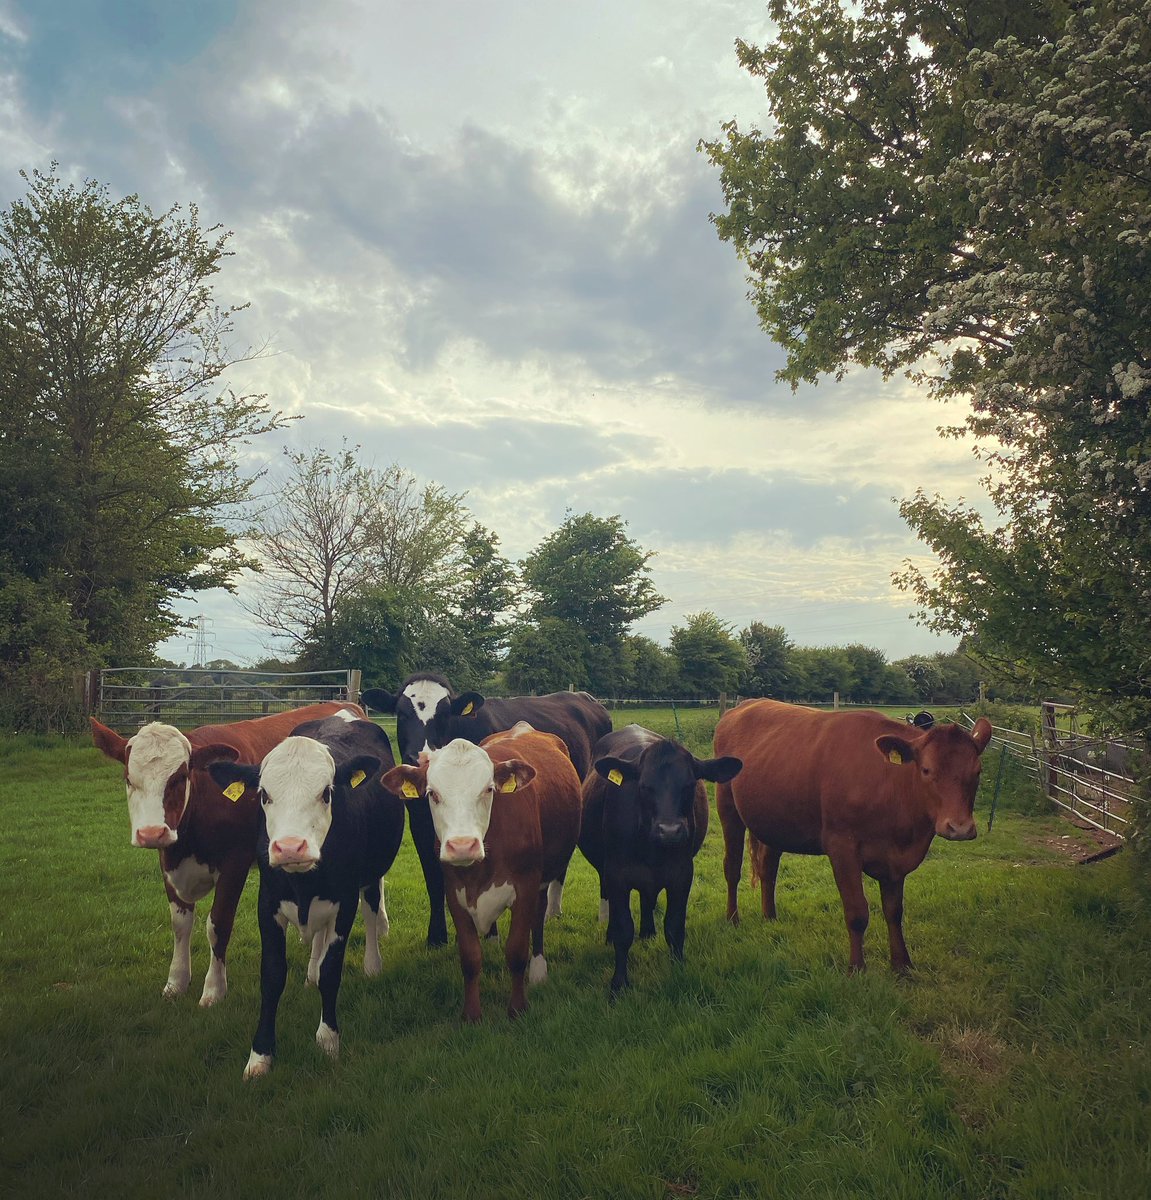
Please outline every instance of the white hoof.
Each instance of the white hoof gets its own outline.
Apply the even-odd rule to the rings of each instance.
[[[382,961],[378,949],[370,946],[365,950],[364,965],[364,972],[366,976],[371,977],[378,976],[382,970]],[[375,952],[371,953],[374,948]]]
[[[548,974],[547,964],[544,956],[541,954],[533,956],[530,962],[527,977],[529,985],[536,985],[546,981]]]
[[[188,986],[188,980],[182,982],[169,980],[164,986],[162,993],[162,997],[167,1000],[174,1000],[186,993]]]
[[[273,1056],[257,1054],[253,1049],[243,1073],[243,1080],[247,1081],[265,1076],[272,1070]]]
[[[329,1027],[321,1020],[316,1032],[316,1041],[321,1050],[331,1058],[338,1058],[340,1045],[339,1033]]]
[[[609,902],[605,899],[601,898],[599,907],[598,922],[602,924],[609,922]]]
[[[553,881],[548,886],[547,894],[548,898],[545,914],[545,920],[549,920],[562,915],[562,899],[564,884],[560,881]]]

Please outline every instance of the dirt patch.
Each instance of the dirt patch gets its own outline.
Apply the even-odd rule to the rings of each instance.
[[[1123,840],[1074,817],[1067,817],[1063,825],[1073,827],[1073,832],[1054,832],[1029,838],[1032,844],[1041,845],[1058,854],[1071,865],[1085,865],[1108,858],[1123,848]]]

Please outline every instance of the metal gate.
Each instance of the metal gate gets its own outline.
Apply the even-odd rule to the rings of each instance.
[[[85,681],[85,703],[88,713],[126,737],[150,721],[161,721],[185,730],[208,724],[223,724],[287,711],[315,703],[359,699],[361,671],[353,669],[310,672],[278,673],[258,671],[201,669],[119,668],[91,671]]]

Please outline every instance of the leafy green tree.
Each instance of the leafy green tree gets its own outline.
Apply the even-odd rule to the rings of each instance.
[[[747,667],[746,655],[740,640],[733,635],[732,627],[708,610],[686,616],[685,625],[673,627],[669,640],[670,653],[676,664],[679,688],[685,695],[714,696],[722,692],[733,691]]]
[[[741,631],[739,636],[747,663],[747,669],[738,684],[742,695],[779,698],[790,693],[789,688],[792,683],[789,660],[793,644],[782,626],[772,626],[756,621]]]
[[[361,670],[366,680],[393,680],[410,673],[410,655],[413,627],[418,623],[418,615],[413,613],[405,598],[390,588],[365,588],[351,592],[337,600],[330,619],[320,620],[302,635],[297,667],[303,670],[331,670],[354,666]]]
[[[837,691],[843,700],[850,696],[857,685],[851,660],[842,647],[795,647],[791,653],[791,665],[798,692],[796,699],[819,703],[829,703]]]
[[[654,590],[647,565],[654,552],[646,552],[625,535],[625,523],[618,514],[604,519],[589,513],[577,516],[569,514],[559,528],[540,543],[520,564],[521,578],[528,605],[528,619],[541,627],[545,621],[560,621],[571,629],[563,643],[582,646],[580,669],[573,675],[585,680],[583,685],[599,695],[616,695],[626,684],[623,640],[630,624],[667,602]],[[554,642],[557,636],[554,626],[545,641]]]
[[[940,692],[943,676],[936,656],[913,655],[899,661],[894,665],[904,672],[911,686],[915,700],[922,703],[932,703]]]
[[[642,635],[629,635],[623,639],[622,663],[625,680],[623,694],[634,698],[649,699],[663,699],[672,695],[677,682],[677,665],[671,654],[652,639]]]
[[[843,698],[858,703],[878,703],[886,699],[890,682],[886,655],[880,650],[856,642],[841,648],[851,668],[851,689]]]
[[[936,552],[941,568],[929,575],[910,566],[899,576],[940,631],[978,636],[983,656],[1030,687],[1071,691],[1105,708],[1132,729],[1151,728],[1151,628],[1146,599],[1151,589],[1151,5],[1145,0],[1114,0],[1095,6],[1040,0],[1006,5],[987,0],[944,0],[929,7],[879,0],[843,7],[835,0],[774,0],[779,38],[763,50],[740,43],[741,63],[765,84],[772,122],[770,134],[731,125],[705,149],[720,170],[727,208],[715,225],[747,262],[762,324],[788,350],[784,377],[796,382],[862,364],[889,373],[906,367],[940,398],[971,400],[964,426],[989,464],[988,489],[997,514],[990,528],[976,508],[920,493],[902,505],[903,517]]]
[[[516,602],[517,582],[514,566],[498,552],[499,538],[476,521],[464,534],[460,547],[457,579],[449,594],[448,612],[468,653],[468,665],[464,673],[455,668],[449,676],[458,687],[476,687],[494,673],[507,643],[510,627],[507,617]],[[465,673],[469,682],[465,683],[459,681]]]
[[[589,683],[585,674],[590,644],[580,628],[572,623],[555,617],[545,617],[535,624],[525,624],[516,628],[511,635],[504,670],[507,685],[513,694],[540,694],[571,688],[587,688]]]
[[[201,226],[194,206],[184,216],[176,206],[157,216],[135,195],[116,201],[96,181],[66,185],[54,169],[23,176],[30,190],[0,214],[0,504],[6,515],[0,534],[0,580],[26,596],[25,582],[49,591],[66,606],[60,629],[82,630],[90,665],[145,662],[156,644],[180,628],[172,600],[202,587],[232,587],[235,574],[248,562],[236,543],[242,530],[227,515],[249,497],[254,480],[239,467],[236,449],[250,438],[282,425],[260,397],[238,396],[224,386],[223,375],[236,360],[229,347],[236,309],[217,306],[210,285],[227,255],[228,232]],[[76,647],[71,633],[62,641],[60,666]]]

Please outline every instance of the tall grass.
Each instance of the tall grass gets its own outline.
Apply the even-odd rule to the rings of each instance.
[[[1025,780],[1012,780],[991,835],[963,845],[938,843],[907,885],[906,933],[918,972],[905,984],[890,976],[875,892],[867,974],[847,975],[847,932],[826,861],[785,857],[779,889],[780,921],[765,925],[746,887],[741,927],[723,921],[722,840],[716,822],[701,853],[689,914],[686,966],[673,966],[661,938],[634,949],[631,992],[609,1004],[610,956],[598,923],[594,872],[576,855],[561,917],[547,928],[550,977],[514,1024],[503,1015],[508,989],[499,946],[485,946],[484,1021],[474,1029],[460,1024],[461,984],[455,949],[425,950],[426,902],[410,842],[389,877],[391,928],[380,978],[362,976],[363,927],[354,931],[340,1004],[342,1058],[330,1063],[314,1045],[319,996],[303,986],[306,953],[292,938],[275,1071],[256,1085],[240,1082],[257,1013],[259,952],[253,875],[244,897],[230,956],[228,998],[209,1011],[195,1004],[208,957],[198,913],[192,989],[174,1004],[160,998],[171,946],[155,854],[131,849],[120,773],[88,745],[64,741],[0,740],[0,912],[0,1194],[15,1196],[225,1197],[344,1196],[414,1197],[1142,1197],[1151,1185],[1151,914],[1124,855],[1089,867],[1070,867],[1047,843],[1078,832],[1048,815],[1029,815]],[[709,753],[710,729],[684,731],[695,753]]]

